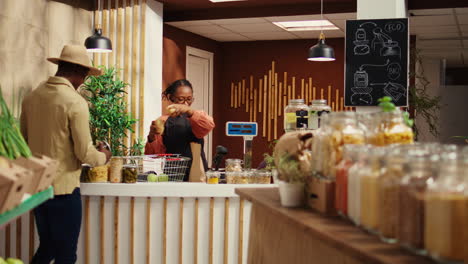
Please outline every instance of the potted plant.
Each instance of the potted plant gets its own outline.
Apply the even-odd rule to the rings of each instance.
[[[132,117],[131,113],[127,112],[127,104],[125,98],[126,93],[125,88],[129,85],[118,78],[116,69],[111,67],[109,68],[101,67],[103,71],[103,75],[99,76],[89,76],[82,88],[81,93],[88,102],[90,107],[90,126],[93,143],[95,144],[101,141],[108,142],[111,152],[114,157],[120,157],[128,154],[137,155],[142,155],[142,144],[140,139],[135,142],[129,148],[125,143],[126,138],[128,138],[128,132],[134,132],[132,126],[137,120]],[[107,172],[107,165],[93,168],[93,169],[101,178],[97,181],[107,181],[107,175],[103,175]],[[123,160],[114,159],[115,162],[111,162],[111,166],[115,166],[117,168],[111,168],[111,172],[114,171],[119,172],[123,164]],[[120,182],[120,176],[115,180],[110,182]]]
[[[305,180],[311,173],[311,162],[312,158],[310,150],[311,142],[313,135],[309,132],[304,132],[293,132],[287,133],[281,137],[275,147],[274,154],[275,164],[278,172],[279,184],[279,190],[281,205],[287,207],[298,207],[303,205],[305,200]]]

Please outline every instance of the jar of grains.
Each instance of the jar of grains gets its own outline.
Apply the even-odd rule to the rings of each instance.
[[[374,147],[369,149],[369,159],[360,173],[361,208],[360,221],[362,226],[368,231],[372,233],[376,233],[379,219],[379,212],[380,208],[378,182],[381,173],[383,157],[385,156],[385,148]]]
[[[465,166],[462,161],[460,152],[442,153],[438,172],[437,179],[428,185],[425,203],[426,208],[424,237],[425,241],[425,246],[431,257],[444,262],[463,262],[465,255],[465,234],[468,229],[466,222],[466,218],[467,210],[466,206],[467,200],[464,194],[466,191]]]

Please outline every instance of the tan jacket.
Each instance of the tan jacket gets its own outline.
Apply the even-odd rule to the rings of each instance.
[[[87,163],[93,166],[105,165],[106,157],[104,153],[97,151],[92,142],[89,125],[89,112],[88,105],[66,78],[52,76],[35,90],[25,97],[22,104],[21,125],[21,131],[29,145],[33,153],[43,154],[59,161],[59,166],[56,178],[53,184],[56,195],[69,194],[80,185],[80,172],[82,163]]]

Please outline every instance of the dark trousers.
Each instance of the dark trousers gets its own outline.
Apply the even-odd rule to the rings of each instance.
[[[38,207],[34,211],[40,242],[39,247],[31,262],[33,264],[48,264],[55,259],[55,264],[71,264],[76,262],[77,258],[76,252],[82,217],[82,207],[80,189],[76,188],[72,194],[58,195]]]

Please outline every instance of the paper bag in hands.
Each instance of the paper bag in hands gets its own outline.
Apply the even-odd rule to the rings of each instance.
[[[192,163],[189,176],[189,181],[192,182],[206,182],[206,177],[202,159],[201,158],[201,144],[196,143],[192,142],[193,143],[190,143],[192,155]]]

